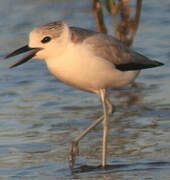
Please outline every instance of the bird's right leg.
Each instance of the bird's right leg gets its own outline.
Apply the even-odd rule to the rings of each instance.
[[[106,95],[105,99],[107,106],[108,110],[106,111],[108,111],[108,115],[110,115],[114,113],[116,109],[114,105],[112,105],[112,104],[108,97]]]

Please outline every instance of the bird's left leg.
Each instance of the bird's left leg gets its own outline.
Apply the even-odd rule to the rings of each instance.
[[[101,122],[102,122],[102,121],[104,117],[102,116],[100,117],[86,129],[77,137],[73,140],[71,145],[69,157],[70,167],[72,168],[74,167],[74,163],[76,158],[76,154],[77,155],[79,150],[78,149],[78,144],[81,139],[86,135],[95,127]]]

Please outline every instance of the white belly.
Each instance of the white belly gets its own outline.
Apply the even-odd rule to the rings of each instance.
[[[92,53],[88,51],[80,45],[71,45],[73,46],[67,48],[68,50],[63,54],[52,59],[47,59],[46,62],[49,70],[56,78],[60,80],[66,84],[79,89],[86,91],[97,92],[99,89],[104,88],[118,88],[122,87],[126,85],[134,80],[138,72],[134,71],[121,71],[117,70],[113,64],[106,60],[95,57]]]

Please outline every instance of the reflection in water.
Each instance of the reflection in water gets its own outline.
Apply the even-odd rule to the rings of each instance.
[[[136,163],[118,162],[111,164],[113,165],[107,165],[104,169],[101,165],[97,166],[94,166],[84,165],[80,167],[76,168],[73,169],[72,172],[73,175],[79,173],[83,173],[92,172],[99,173],[99,172],[104,174],[107,170],[107,173],[110,173],[116,171],[116,172],[120,172],[125,171],[125,172],[132,171],[137,171],[135,172],[142,171],[155,171],[161,170],[165,168],[169,168],[170,166],[170,162],[162,161],[155,161],[151,162],[144,162]]]

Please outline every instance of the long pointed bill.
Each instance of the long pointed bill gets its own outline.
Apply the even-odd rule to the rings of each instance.
[[[10,68],[12,68],[22,64],[26,62],[35,56],[37,52],[41,50],[41,48],[32,48],[28,47],[28,45],[25,46],[20,48],[11,53],[5,57],[6,59],[20,54],[23,53],[28,52],[26,51],[31,51],[31,52],[15,63],[10,66]]]

